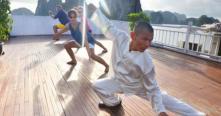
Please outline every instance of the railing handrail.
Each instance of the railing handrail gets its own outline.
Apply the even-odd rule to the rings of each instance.
[[[221,33],[218,32],[206,33],[202,31],[203,32],[197,32],[202,30],[198,30],[194,32],[190,31],[192,30],[192,26],[190,26],[184,33],[183,29],[182,31],[160,28],[155,27],[154,29],[155,31],[153,43],[157,45],[159,47],[163,47],[167,49],[171,49],[179,51],[182,51],[182,53],[193,55],[198,57],[207,56],[206,59],[209,59],[215,61],[221,62],[221,50],[220,52],[221,46]],[[190,44],[185,44],[185,43],[189,43]]]

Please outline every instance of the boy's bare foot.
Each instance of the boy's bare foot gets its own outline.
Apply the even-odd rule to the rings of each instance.
[[[104,49],[102,52],[102,54],[105,53],[109,52],[106,50],[108,49]]]
[[[109,71],[109,66],[106,66],[105,71],[103,72],[108,73]]]
[[[70,61],[68,62],[67,63],[67,64],[72,65],[76,65],[78,63],[75,61]]]
[[[109,106],[105,104],[102,102],[101,101],[98,105],[99,108],[104,109],[102,108],[115,109],[119,109],[120,106],[121,108],[121,100],[117,105],[113,106]]]
[[[58,41],[60,39],[58,38],[53,38],[53,40]]]
[[[90,56],[88,60],[90,61],[88,62],[93,62],[93,60]]]

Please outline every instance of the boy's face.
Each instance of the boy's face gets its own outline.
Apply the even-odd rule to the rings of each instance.
[[[136,32],[131,32],[131,35],[132,41],[134,44],[135,49],[138,51],[143,52],[148,48],[149,48],[153,39],[153,33],[146,30],[143,31],[138,34],[134,33]]]
[[[71,21],[71,22],[75,22],[77,17],[76,14],[72,13],[71,14],[69,17]]]

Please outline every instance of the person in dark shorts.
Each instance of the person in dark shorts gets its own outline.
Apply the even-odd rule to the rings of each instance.
[[[70,41],[65,44],[64,47],[71,58],[71,61],[67,62],[67,64],[74,65],[78,64],[75,58],[74,51],[73,53],[72,48],[80,48],[82,46],[86,46],[86,48],[90,57],[91,58],[96,61],[103,65],[104,65],[105,69],[104,73],[105,72],[106,74],[109,70],[109,66],[101,57],[97,56],[94,52],[94,43],[95,45],[94,39],[91,34],[87,31],[86,32],[86,37],[84,37],[88,39],[85,39],[85,45],[81,45],[83,44],[82,41],[84,38],[82,40],[82,27],[81,23],[77,21],[77,14],[75,10],[70,10],[68,13],[68,15],[70,19],[70,23],[68,23],[65,27],[65,28],[60,31],[56,33],[55,32],[54,38],[56,38],[56,39],[63,33],[69,30],[70,30],[73,40]]]
[[[83,7],[81,6],[79,6],[74,9],[76,9],[78,14],[80,18],[79,22],[80,21],[83,22]],[[106,47],[100,42],[95,39],[95,44],[102,48],[103,49],[102,53],[106,53],[108,51]],[[92,35],[92,30],[89,25],[88,19],[86,17],[86,25],[88,32],[90,32]]]
[[[60,23],[53,26],[54,33],[57,33],[58,31],[58,29],[64,29],[66,24],[69,22],[69,19],[66,13],[62,7],[61,5],[57,5],[56,8],[57,14],[55,15],[53,15],[52,11],[49,11],[49,17],[50,15],[53,19],[57,19],[61,22]],[[56,38],[58,39],[52,38],[55,40],[59,40],[59,38]]]

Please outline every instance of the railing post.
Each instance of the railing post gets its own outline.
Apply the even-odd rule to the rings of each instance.
[[[212,33],[212,34],[211,38],[212,36],[211,40],[212,38],[211,43],[211,45],[209,53],[210,55],[219,56],[218,52],[219,54],[220,43],[221,45],[221,39],[220,41],[221,37],[221,34],[216,32]]]
[[[184,49],[186,53],[189,49],[189,40],[191,31],[192,23],[193,22],[188,22],[187,30],[186,35],[185,42],[185,46]]]

